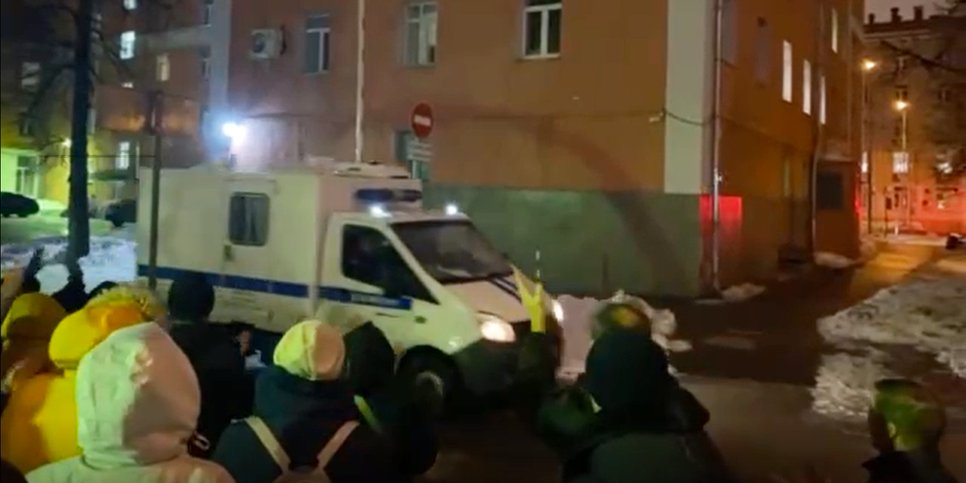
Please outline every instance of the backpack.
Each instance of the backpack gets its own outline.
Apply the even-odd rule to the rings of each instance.
[[[359,424],[357,421],[349,421],[343,424],[321,450],[317,458],[317,465],[313,467],[303,467],[291,468],[291,460],[266,424],[259,417],[250,417],[245,420],[274,461],[280,468],[282,472],[274,481],[274,483],[332,483],[324,469]]]

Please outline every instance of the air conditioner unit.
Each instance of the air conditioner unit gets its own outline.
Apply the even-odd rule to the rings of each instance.
[[[254,59],[269,59],[278,57],[281,52],[283,40],[282,31],[277,29],[257,29],[251,31],[250,57]]]

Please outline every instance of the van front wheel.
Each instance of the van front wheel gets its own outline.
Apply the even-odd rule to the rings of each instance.
[[[437,414],[445,412],[458,390],[459,382],[459,377],[452,363],[443,356],[430,353],[414,354],[404,360],[399,373],[405,383],[410,389],[415,397],[430,405]]]

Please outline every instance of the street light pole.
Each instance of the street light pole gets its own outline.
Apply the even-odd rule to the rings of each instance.
[[[866,199],[867,233],[872,236],[873,230],[874,200],[873,154],[870,151],[869,145],[868,122],[868,105],[869,90],[868,75],[878,66],[874,60],[865,59],[862,65],[862,118],[861,116],[862,128],[861,136],[862,150],[866,171]]]

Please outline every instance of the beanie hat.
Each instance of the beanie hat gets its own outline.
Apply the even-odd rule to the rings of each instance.
[[[168,310],[173,318],[184,321],[199,322],[205,321],[209,316],[214,308],[215,298],[214,289],[203,274],[195,273],[188,273],[175,280],[169,288],[168,297]]]
[[[599,337],[604,333],[612,329],[621,329],[638,330],[646,333],[650,333],[651,327],[651,322],[646,313],[630,303],[620,302],[611,302],[606,304],[598,310],[594,316],[592,334],[595,339]]]
[[[607,411],[618,412],[663,407],[665,398],[673,382],[668,372],[668,362],[664,351],[653,341],[649,335],[639,330],[615,328],[605,332],[594,343],[589,353],[582,385],[591,395],[600,407]]]
[[[294,376],[313,381],[332,381],[341,377],[345,363],[346,349],[342,336],[338,330],[319,321],[310,320],[301,322],[290,328],[281,338],[275,350],[273,358],[274,364]]]

